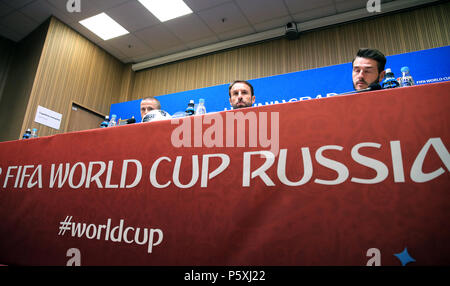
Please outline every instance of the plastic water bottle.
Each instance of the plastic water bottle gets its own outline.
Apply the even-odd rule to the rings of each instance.
[[[31,130],[29,129],[27,129],[22,138],[23,139],[29,139],[31,136]]]
[[[117,117],[116,114],[112,114],[111,119],[109,122],[108,127],[113,127],[117,125],[116,118]]]
[[[401,85],[402,87],[409,86],[413,86],[414,84],[414,82],[411,75],[410,74],[409,68],[405,66],[401,68],[402,75],[401,80]]]
[[[391,88],[395,88],[400,86],[399,82],[395,79],[394,74],[389,67],[387,70],[386,68],[386,74],[384,79],[382,82],[382,88],[385,89]]]
[[[37,131],[37,129],[35,128],[33,128],[31,134],[31,138],[38,138]]]
[[[105,128],[109,126],[109,116],[105,116],[105,119],[100,125],[101,128]]]
[[[202,98],[199,99],[199,104],[197,106],[197,110],[196,108],[195,114],[198,115],[206,114],[206,108],[204,104],[204,99]]]
[[[195,114],[194,105],[194,100],[190,100],[190,101],[186,110],[186,112],[185,110],[187,116],[190,116]]]

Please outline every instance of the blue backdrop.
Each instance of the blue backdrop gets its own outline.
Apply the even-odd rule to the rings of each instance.
[[[262,78],[249,80],[254,87],[256,99],[254,106],[273,104],[326,97],[353,90],[352,79],[352,70],[351,63],[332,66]],[[388,56],[386,68],[391,68],[396,78],[401,76],[400,69],[404,66],[409,66],[411,74],[417,84],[435,83],[450,80],[450,46],[425,50],[410,53]],[[204,98],[207,112],[221,111],[230,109],[228,90],[228,84],[209,87],[176,93],[158,96],[163,110],[171,114],[185,110],[190,99],[192,99],[197,103],[200,98]],[[115,114],[121,119],[135,117],[138,123],[142,120],[139,112],[141,99],[133,101],[111,104],[110,115]]]

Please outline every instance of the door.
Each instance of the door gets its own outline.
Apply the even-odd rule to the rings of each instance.
[[[79,105],[75,103],[72,103],[68,126],[67,128],[67,132],[86,130],[90,129],[99,128],[102,121],[104,121],[105,115],[99,113]]]

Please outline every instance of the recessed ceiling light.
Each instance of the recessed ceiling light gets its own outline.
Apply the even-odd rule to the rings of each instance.
[[[105,41],[129,33],[129,32],[105,13],[102,13],[97,15],[83,20],[79,22],[81,24],[101,38]]]
[[[181,0],[137,0],[153,14],[162,22],[163,22],[194,12]]]

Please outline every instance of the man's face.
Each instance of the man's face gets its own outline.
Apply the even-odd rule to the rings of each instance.
[[[378,83],[383,79],[385,72],[379,73],[378,70],[378,65],[376,60],[366,58],[356,57],[356,58],[353,64],[353,73],[352,71],[353,85],[355,90],[359,90],[367,88],[373,83]]]
[[[154,110],[158,109],[157,106],[157,102],[154,100],[142,100],[141,103],[140,108],[141,116],[143,119],[145,115],[152,110]]]
[[[255,101],[255,96],[251,94],[251,90],[249,86],[247,84],[238,82],[238,83],[234,84],[231,89],[230,92],[230,96],[229,100],[231,105],[234,109],[249,107],[253,106],[252,105]]]

